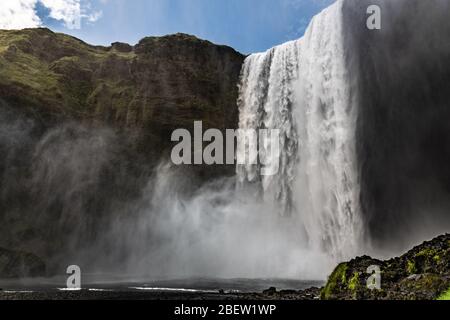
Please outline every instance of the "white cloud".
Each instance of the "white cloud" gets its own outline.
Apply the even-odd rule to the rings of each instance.
[[[67,28],[72,29],[79,29],[81,26],[81,9],[80,0],[39,0],[42,4],[50,10],[49,16],[54,19],[59,20],[64,22]]]
[[[63,22],[66,27],[70,29],[79,29],[81,26],[81,22],[84,18],[90,22],[96,22],[102,15],[102,11],[92,12],[89,0],[0,0],[0,29],[18,29],[43,26],[43,24],[36,11],[36,6],[38,2],[49,9],[49,17],[56,20]]]
[[[0,0],[0,29],[16,29],[36,27],[41,25],[41,21],[35,12],[36,0]]]
[[[85,16],[88,20],[88,21],[92,23],[97,21],[103,16],[103,12],[101,11],[97,11],[95,12],[94,12],[90,14]]]

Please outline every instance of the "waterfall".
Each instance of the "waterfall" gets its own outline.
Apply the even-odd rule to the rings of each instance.
[[[237,165],[238,181],[242,184],[258,184],[265,201],[272,201],[279,204],[281,214],[287,216],[297,215],[302,222],[311,247],[327,251],[337,258],[352,255],[357,248],[361,229],[359,202],[359,189],[356,162],[355,139],[356,113],[355,99],[351,95],[349,76],[346,66],[343,36],[342,2],[338,1],[313,19],[303,38],[272,48],[266,52],[250,55],[246,60],[242,70],[238,104],[240,113],[239,129],[280,129],[280,162],[278,174],[271,176],[261,176],[258,165]],[[259,154],[262,158],[266,151],[263,146],[259,146]]]

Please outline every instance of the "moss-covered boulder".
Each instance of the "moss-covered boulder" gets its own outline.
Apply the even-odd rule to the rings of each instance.
[[[321,293],[321,298],[327,300],[380,299],[400,300],[421,299],[435,299],[442,296],[450,287],[450,233],[424,243],[414,248],[402,256],[384,261],[378,260],[367,256],[359,257],[348,262],[341,263],[332,273]],[[380,270],[381,289],[369,289],[367,281],[373,273],[368,273],[369,266],[378,266]]]
[[[46,276],[46,266],[44,262],[38,257],[33,254],[19,251],[13,251],[0,248],[0,279],[16,278],[33,277]]]

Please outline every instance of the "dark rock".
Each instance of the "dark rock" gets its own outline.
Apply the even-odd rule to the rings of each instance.
[[[280,293],[282,295],[292,295],[297,293],[297,291],[295,290],[281,290]]]
[[[133,51],[133,47],[127,43],[115,42],[111,44],[111,48],[119,52],[127,53]]]
[[[425,235],[434,230],[450,230],[450,122],[450,67],[449,63],[450,49],[446,40],[450,36],[449,2],[440,0],[344,0],[342,13],[344,45],[348,53],[348,69],[358,88],[355,92],[358,102],[358,117],[355,131],[357,160],[359,164],[360,198],[361,211],[371,245],[380,252],[391,250],[402,252],[408,249],[405,244],[412,245],[419,235]],[[360,12],[371,5],[378,5],[383,11],[383,33],[358,27],[365,24],[367,17]],[[420,25],[417,21],[427,21]]]
[[[437,298],[450,287],[450,233],[436,238],[414,248],[402,256],[384,261],[365,256],[356,258],[348,262],[341,263],[331,274],[325,287],[321,292],[321,298],[330,300],[371,299],[408,300],[412,299],[427,300]],[[366,281],[371,276],[367,272],[367,268],[373,265],[379,266],[381,273],[381,289],[368,290]]]
[[[271,287],[268,289],[263,291],[263,294],[271,296],[271,295],[275,295],[277,292],[276,288],[275,287]]]
[[[44,262],[38,257],[33,254],[24,252],[16,251],[12,251],[0,248],[0,278],[16,278],[33,277],[46,276],[46,266]]]

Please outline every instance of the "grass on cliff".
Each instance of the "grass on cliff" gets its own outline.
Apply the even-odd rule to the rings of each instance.
[[[128,62],[135,58],[135,52],[123,53],[109,48],[92,46],[70,36],[54,33],[46,29],[26,29],[21,31],[9,30],[0,30],[0,84],[6,88],[11,88],[15,90],[14,94],[27,99],[27,103],[44,105],[48,108],[58,108],[63,105],[70,106],[70,111],[79,114],[89,113],[94,106],[90,109],[87,102],[99,84],[92,82],[92,75],[106,63],[113,64],[114,59],[124,60]],[[119,108],[122,104],[126,107],[134,95],[126,94],[130,89],[129,83],[118,83],[110,81],[111,95],[120,102]],[[52,48],[47,48],[41,43],[46,42]],[[114,70],[109,70],[110,74],[117,76]],[[96,81],[102,82],[103,78]]]

